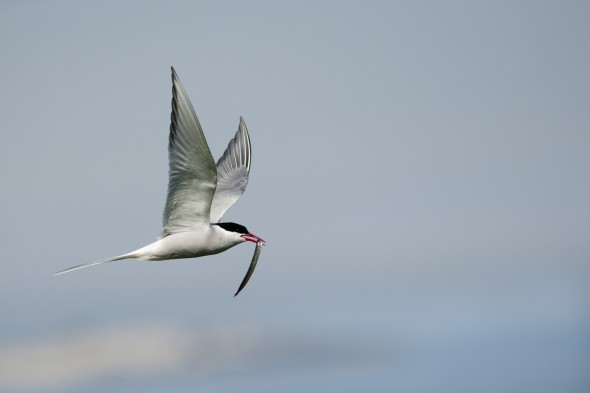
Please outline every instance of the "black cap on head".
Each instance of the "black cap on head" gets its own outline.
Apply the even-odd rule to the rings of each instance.
[[[242,234],[248,234],[249,232],[245,226],[238,224],[229,222],[227,223],[219,223],[215,224],[226,230],[232,232],[234,232]]]

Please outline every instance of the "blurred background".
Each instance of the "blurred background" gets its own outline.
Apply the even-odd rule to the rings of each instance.
[[[298,2],[240,1],[55,1],[3,1],[0,5],[0,168],[2,172],[0,308],[0,392],[360,392],[590,392],[590,185],[588,173],[590,166],[590,3],[582,1],[302,1]],[[159,232],[167,184],[167,144],[171,95],[170,66],[175,67],[194,105],[214,156],[220,157],[244,115],[253,142],[253,162],[248,191],[223,219],[243,224],[268,241],[251,282],[237,298],[232,297],[248,267],[254,246],[245,244],[213,257],[157,263],[123,261],[55,277],[52,273],[70,266],[127,252],[153,241]]]

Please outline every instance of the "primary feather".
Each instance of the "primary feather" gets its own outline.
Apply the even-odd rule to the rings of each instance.
[[[250,139],[244,119],[240,116],[240,122],[239,127],[234,137],[217,163],[217,187],[212,202],[210,215],[210,219],[213,224],[219,222],[225,213],[239,198],[244,192],[248,183],[249,174],[251,163],[251,148]]]
[[[159,237],[164,237],[170,234],[190,230],[196,225],[210,223],[210,209],[217,182],[217,173],[215,164],[198,119],[186,92],[177,76],[176,72],[172,69],[173,94],[171,120],[168,149],[169,153],[169,181],[167,198],[163,216],[163,228]]]

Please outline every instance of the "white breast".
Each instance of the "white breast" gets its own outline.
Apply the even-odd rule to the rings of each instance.
[[[172,234],[133,252],[137,259],[153,261],[183,258],[192,258],[220,253],[244,241],[237,233],[227,231],[215,225],[184,232],[179,232]]]

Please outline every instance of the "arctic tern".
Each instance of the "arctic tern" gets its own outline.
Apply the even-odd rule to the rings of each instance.
[[[54,274],[58,275],[85,267],[126,259],[137,259],[147,261],[158,261],[182,258],[192,258],[220,253],[234,246],[249,241],[257,244],[249,269],[234,297],[243,289],[253,272],[262,248],[265,244],[264,240],[248,231],[245,226],[230,222],[219,222],[224,214],[239,198],[245,191],[248,181],[251,162],[251,146],[250,139],[244,119],[240,117],[238,130],[216,165],[210,151],[200,124],[193,107],[173,67],[172,69],[172,104],[171,121],[168,146],[169,160],[169,176],[168,193],[163,215],[163,227],[157,241],[129,253],[103,260],[77,265]]]

